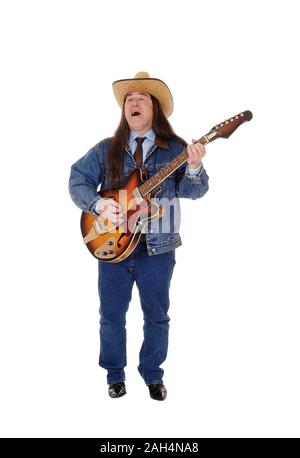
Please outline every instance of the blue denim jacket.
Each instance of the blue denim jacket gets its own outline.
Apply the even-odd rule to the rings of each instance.
[[[146,238],[148,254],[153,255],[173,250],[182,244],[179,232],[180,224],[180,205],[179,198],[187,198],[196,199],[201,197],[207,192],[209,177],[202,166],[196,175],[189,174],[187,165],[183,164],[160,184],[161,189],[155,201],[165,209],[164,216],[158,220],[151,221],[147,228]],[[72,165],[69,183],[69,190],[72,200],[82,211],[96,214],[95,207],[99,197],[97,190],[110,188],[110,184],[108,180],[108,142],[106,138],[94,146],[85,155]],[[178,141],[170,141],[166,142],[157,138],[155,144],[147,154],[143,164],[149,178],[182,152],[183,144]],[[125,180],[136,167],[135,159],[128,148],[124,150],[124,168]]]

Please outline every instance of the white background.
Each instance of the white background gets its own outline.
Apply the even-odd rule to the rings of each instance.
[[[299,93],[297,1],[150,1],[28,1],[1,2],[0,18],[1,68],[1,294],[0,349],[1,353],[0,436],[21,437],[283,437],[299,436],[300,380],[299,357],[299,168],[298,125]],[[67,189],[70,166],[96,143],[114,132],[121,114],[111,91],[111,81],[134,76],[137,71],[145,71],[165,81],[172,90],[176,106],[170,120],[176,132],[189,141],[208,132],[212,126],[243,110],[253,110],[253,121],[242,126],[227,140],[221,139],[207,146],[205,166],[210,179],[210,191],[198,201],[182,200],[182,246],[176,251],[177,261],[171,292],[171,320],[169,356],[164,366],[168,398],[163,404],[150,399],[147,389],[137,371],[138,354],[142,339],[142,318],[136,288],[127,317],[128,342],[127,395],[117,401],[108,398],[105,371],[98,367],[99,342],[98,325],[97,263],[83,245],[79,228],[80,210],[71,202]]]

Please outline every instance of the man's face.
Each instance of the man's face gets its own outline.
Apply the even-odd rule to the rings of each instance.
[[[127,94],[125,101],[125,117],[128,123],[130,130],[137,133],[142,134],[146,132],[152,128],[153,114],[153,105],[151,97],[148,93],[140,92],[133,92]]]

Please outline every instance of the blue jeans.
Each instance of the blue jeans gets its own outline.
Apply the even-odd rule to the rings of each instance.
[[[175,250],[152,256],[148,255],[145,241],[141,241],[131,255],[124,260],[116,264],[99,261],[99,282],[98,280],[100,303],[100,350],[99,365],[107,370],[107,384],[118,383],[125,380],[124,368],[127,362],[126,357],[126,314],[131,299],[132,289],[135,281],[138,289],[144,318],[144,340],[140,349],[138,369],[146,384],[161,383],[164,371],[160,366],[166,358],[168,347],[169,318],[168,314],[169,304],[169,289],[175,262]]]

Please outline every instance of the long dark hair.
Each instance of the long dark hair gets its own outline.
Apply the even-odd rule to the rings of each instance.
[[[121,119],[118,127],[115,132],[113,137],[109,138],[108,162],[109,172],[109,180],[112,188],[120,185],[124,178],[123,161],[124,163],[124,150],[128,144],[130,130],[125,117],[124,103],[123,105]],[[152,128],[158,138],[165,141],[172,140],[176,140],[186,145],[187,145],[186,141],[180,137],[176,135],[171,125],[167,119],[163,111],[159,102],[155,97],[151,96],[153,104],[153,123]]]

